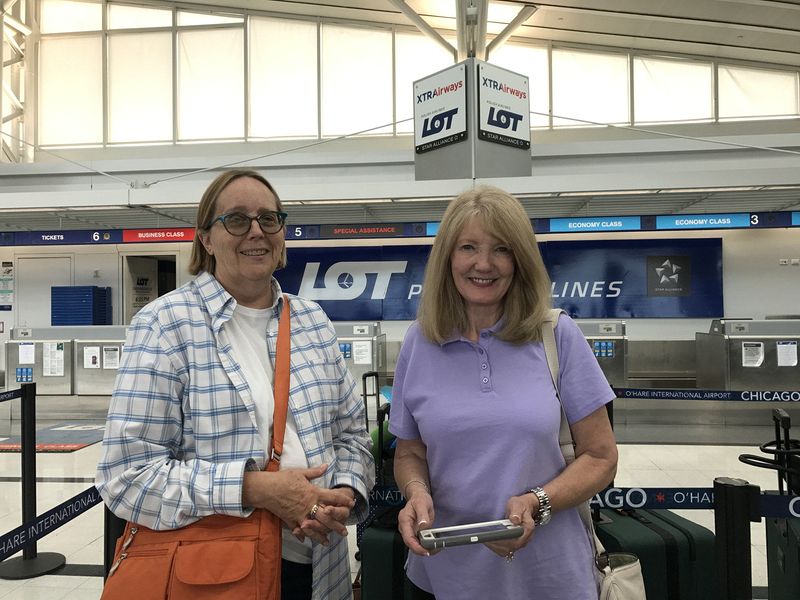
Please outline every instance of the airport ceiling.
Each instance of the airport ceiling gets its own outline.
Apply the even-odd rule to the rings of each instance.
[[[511,39],[549,41],[556,45],[577,45],[596,48],[618,48],[651,54],[690,55],[748,63],[800,68],[800,0],[558,0],[554,2],[515,2],[492,0],[256,0],[194,0],[190,2],[174,2],[181,7],[236,8],[278,16],[282,14],[418,27],[417,17],[440,33],[455,33],[460,53],[475,43],[479,55],[488,40],[508,32],[507,27],[525,6],[535,8],[511,34]],[[606,216],[800,210],[800,185],[736,188],[695,189],[531,195],[518,194],[531,217]],[[129,207],[113,209],[0,210],[0,231],[39,231],[108,228],[193,227],[196,205],[163,207]],[[409,222],[439,221],[447,199],[422,199],[414,202],[385,199],[351,204],[296,204],[286,207],[291,222],[298,224]],[[484,14],[487,35],[480,39],[479,23]]]

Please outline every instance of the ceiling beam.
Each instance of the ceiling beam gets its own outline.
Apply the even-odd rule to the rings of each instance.
[[[468,58],[485,59],[486,49],[485,41],[487,28],[488,14],[488,0],[456,0],[457,61],[460,62]]]
[[[389,0],[391,4],[399,10],[424,34],[442,46],[453,55],[454,61],[457,60],[457,50],[448,42],[434,29],[418,14],[406,4],[404,0]]]
[[[498,48],[538,10],[538,7],[534,5],[526,5],[521,8],[519,12],[497,36],[486,46],[485,53],[485,60],[488,60],[491,55],[492,51]]]

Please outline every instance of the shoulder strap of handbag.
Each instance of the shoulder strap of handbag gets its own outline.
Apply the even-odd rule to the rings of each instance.
[[[563,311],[559,309],[551,309],[542,325],[542,341],[549,370],[551,377],[561,409],[561,416],[559,436],[559,445],[567,466],[575,460],[574,442],[561,399],[558,383],[559,375],[559,363],[558,350],[555,335],[555,329],[560,315]],[[596,554],[602,554],[605,550],[595,533],[588,502],[583,502],[576,507],[594,545]]]
[[[290,348],[290,319],[289,300],[287,296],[283,296],[283,303],[278,330],[274,386],[274,407],[272,445],[270,457],[266,469],[268,471],[278,471],[283,447],[284,438],[288,407]]]

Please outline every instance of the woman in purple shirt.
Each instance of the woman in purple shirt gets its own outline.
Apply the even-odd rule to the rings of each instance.
[[[399,515],[399,530],[410,551],[406,569],[415,598],[445,600],[489,599],[597,600],[598,594],[591,543],[575,507],[606,487],[616,472],[617,448],[604,404],[615,398],[579,328],[563,313],[555,329],[560,365],[559,389],[574,439],[577,459],[566,468],[558,443],[560,408],[541,344],[541,328],[551,304],[551,285],[529,221],[520,202],[502,190],[486,187],[463,193],[449,205],[434,242],[426,271],[418,321],[409,329],[399,355],[395,374],[390,431],[398,437],[394,475],[408,502]],[[504,518],[524,527],[521,538],[449,548],[433,554],[421,547],[416,535],[419,530]]]

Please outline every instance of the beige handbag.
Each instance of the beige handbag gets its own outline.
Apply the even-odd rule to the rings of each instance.
[[[588,503],[584,501],[577,508],[595,550],[595,562],[599,584],[599,600],[646,600],[646,595],[640,562],[636,555],[627,553],[607,553],[596,535]],[[558,384],[559,370],[558,352],[555,337],[555,329],[561,310],[552,308],[547,319],[542,326],[542,336],[546,359],[559,402],[561,402]],[[562,404],[561,409],[561,422],[559,436],[560,447],[567,466],[575,460],[574,444],[570,428]]]

